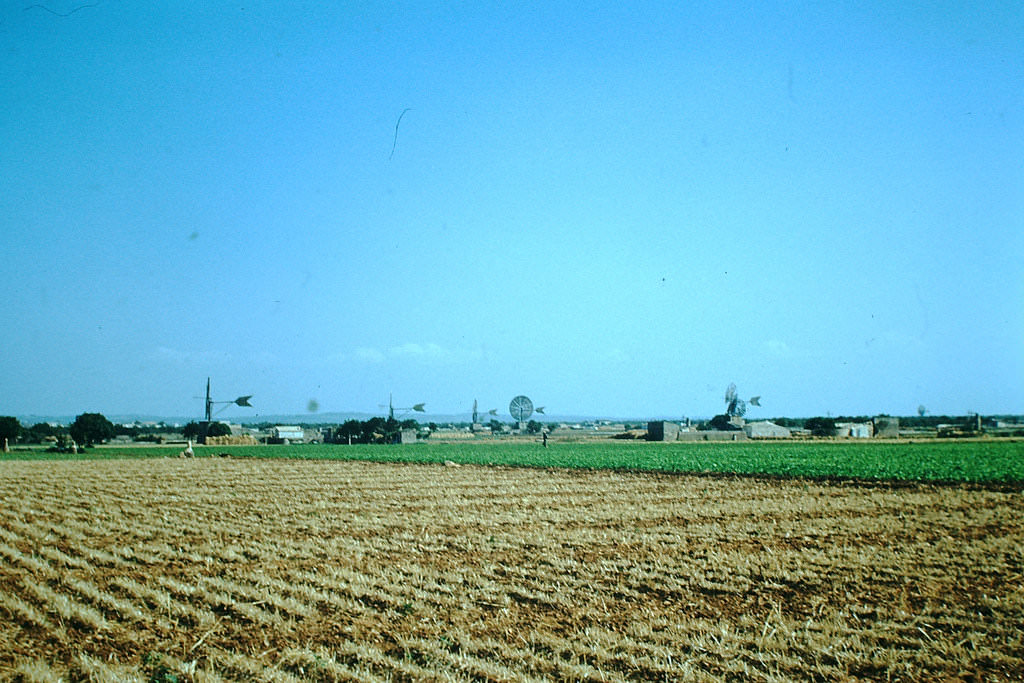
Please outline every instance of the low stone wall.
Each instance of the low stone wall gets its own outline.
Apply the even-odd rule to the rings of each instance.
[[[217,436],[207,437],[205,441],[205,445],[259,445],[258,440],[250,435],[226,435],[222,436]]]
[[[749,439],[744,431],[701,431],[679,432],[677,436],[677,440],[682,441],[745,441]]]

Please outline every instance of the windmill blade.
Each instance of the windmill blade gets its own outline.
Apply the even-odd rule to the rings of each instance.
[[[248,400],[252,398],[252,395],[248,395],[246,396],[242,396],[235,399],[234,404],[240,406],[248,407],[252,407]]]
[[[730,383],[726,390],[725,397],[725,403],[732,403],[736,398],[736,386],[734,383]]]
[[[544,414],[544,407],[542,406],[535,408],[535,412],[539,414]]]
[[[756,396],[751,398],[750,398],[748,402],[749,404],[755,406],[760,407],[760,396]]]
[[[420,404],[415,404],[412,408],[413,411],[420,412],[425,412],[425,403],[418,403]]]

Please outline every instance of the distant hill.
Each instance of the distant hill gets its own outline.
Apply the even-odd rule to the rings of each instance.
[[[341,412],[321,412],[323,413],[232,415],[215,418],[238,424],[257,424],[261,423],[284,424],[339,424],[351,419],[366,420],[375,417],[384,417],[387,413]],[[620,423],[644,423],[650,420],[677,420],[678,416],[617,417],[565,414],[534,414],[530,418],[542,423],[562,423],[571,424],[604,420]],[[104,414],[114,424],[149,423],[164,423],[172,426],[200,420],[201,416],[166,416],[131,414]],[[468,423],[472,417],[468,414],[436,414],[411,412],[401,415],[400,419],[414,419],[421,424],[433,422],[440,424],[457,423]],[[16,418],[25,426],[53,422],[69,426],[75,419],[75,415],[20,415]],[[493,418],[507,424],[514,421],[510,415],[499,415],[495,418],[484,414],[481,419],[486,424]]]
[[[383,417],[387,414],[383,412],[373,414],[359,413],[330,412],[324,413],[261,415],[246,419],[239,420],[242,424],[269,422],[280,424],[338,424],[350,419],[366,420],[375,417]],[[439,414],[410,412],[399,415],[396,410],[396,419],[413,419],[422,424],[433,422],[440,424],[457,423],[468,423],[472,419],[470,414]],[[622,422],[624,418],[611,418],[576,415],[547,415],[534,413],[530,418],[542,423],[571,423],[607,420]],[[499,415],[495,417],[484,415],[480,418],[485,424],[494,418],[504,423],[514,422],[510,415]],[[624,419],[629,422],[640,422],[640,418]]]
[[[158,423],[163,422],[168,425],[180,424],[184,425],[191,421],[201,419],[197,417],[174,417],[128,414],[104,414],[113,424],[130,424],[136,422],[145,423],[149,422]],[[30,426],[40,423],[57,423],[70,426],[75,420],[77,415],[30,415],[15,416],[23,426]]]
[[[238,424],[254,424],[267,423],[284,425],[291,424],[306,424],[323,425],[340,424],[350,419],[365,420],[386,415],[386,413],[344,412],[321,412],[323,413],[229,415],[216,418]],[[679,416],[655,415],[640,417],[601,416],[568,414],[557,414],[547,415],[534,413],[530,418],[542,423],[561,423],[572,424],[588,422],[609,421],[616,423],[645,424],[649,421],[659,420],[678,421]],[[148,423],[164,423],[171,426],[200,420],[201,416],[163,416],[132,414],[107,414],[107,418],[115,424]],[[409,412],[401,415],[400,419],[414,419],[421,424],[468,423],[472,417],[468,414],[437,414]],[[77,415],[15,415],[21,424],[27,427],[39,423],[57,423],[70,426]],[[1004,415],[986,417],[1007,419],[1017,422],[1024,422],[1024,416]],[[505,424],[513,422],[512,416],[500,414],[494,418]],[[919,420],[918,416],[909,416],[900,420],[912,424]],[[694,423],[709,419],[711,416],[690,416]],[[779,415],[751,418],[751,420],[778,419]],[[490,415],[481,415],[482,422],[487,423],[492,419]],[[805,419],[796,416],[794,420]]]

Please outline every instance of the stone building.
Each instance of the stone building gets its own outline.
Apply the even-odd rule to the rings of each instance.
[[[781,426],[769,421],[758,421],[744,424],[743,430],[749,438],[761,439],[774,438],[790,438],[791,432],[788,428]]]

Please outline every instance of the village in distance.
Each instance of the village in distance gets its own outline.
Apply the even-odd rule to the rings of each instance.
[[[528,420],[500,419],[494,415],[425,415],[419,419],[392,412],[379,415],[328,413],[321,414],[259,416],[253,419],[215,420],[129,416],[105,416],[99,413],[83,413],[74,417],[0,416],[0,440],[6,452],[17,449],[39,449],[66,452],[96,445],[174,445],[190,443],[215,445],[304,444],[407,444],[419,442],[463,442],[479,440],[580,441],[604,440],[691,441],[919,439],[1024,437],[1024,417],[1013,415],[982,416],[975,413],[963,416],[927,415],[923,410],[912,416],[851,416],[795,418],[780,417],[750,421],[730,410],[709,419],[641,420],[588,418],[581,416],[537,415]]]

